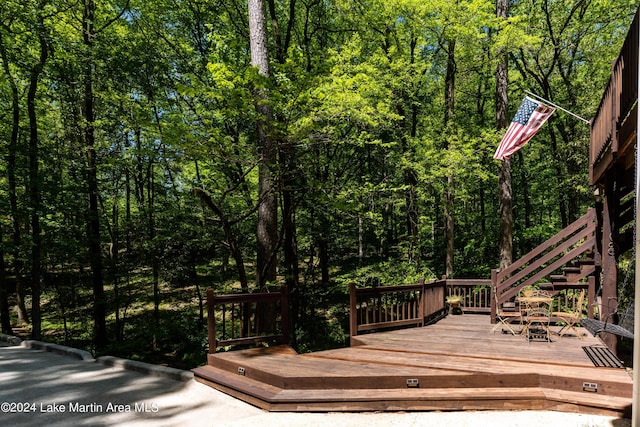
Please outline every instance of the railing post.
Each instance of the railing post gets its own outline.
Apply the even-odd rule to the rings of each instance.
[[[492,286],[490,302],[491,316],[491,322],[492,324],[496,322],[497,310],[497,281],[498,269],[492,269],[491,272],[491,288]]]
[[[355,281],[350,284],[350,345],[353,345],[353,337],[357,336],[358,331],[357,322],[357,291]]]
[[[419,306],[419,313],[418,313],[420,320],[420,326],[424,326],[425,311],[426,303],[426,295],[427,295],[424,276],[419,279],[419,283],[421,286]]]
[[[588,277],[588,283],[587,298],[588,302],[587,307],[587,317],[593,320],[594,316],[594,309],[596,286],[595,287],[596,281],[596,277],[592,275]]]
[[[207,319],[208,327],[208,344],[209,348],[208,353],[213,355],[216,351],[217,345],[215,336],[216,332],[214,302],[214,292],[212,288],[207,288],[207,305],[208,321]]]
[[[448,289],[447,276],[443,275],[441,279],[442,284],[441,289],[442,295],[441,306],[444,312],[448,314],[447,305]]]
[[[442,307],[447,308],[447,298],[449,295],[449,291],[447,281],[447,276],[446,274],[441,276],[442,288],[443,299],[442,302]]]

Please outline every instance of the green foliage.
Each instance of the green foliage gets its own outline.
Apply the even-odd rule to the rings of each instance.
[[[422,277],[427,281],[436,277],[432,271],[425,267],[420,267],[413,263],[394,260],[381,260],[383,261],[372,262],[363,267],[356,268],[341,276],[336,276],[336,282],[341,283],[344,289],[348,292],[349,283],[354,282],[362,286],[389,286],[405,284],[416,284]]]
[[[316,312],[305,318],[296,329],[295,334],[295,338],[298,345],[296,350],[300,353],[305,353],[343,347],[347,346],[349,337],[348,318],[344,313],[349,313],[345,306],[343,311],[335,312],[336,316],[328,318],[320,315]]]
[[[344,345],[347,326],[344,307],[348,283],[394,285],[444,275],[445,251],[443,209],[445,193],[453,199],[455,276],[486,278],[498,262],[498,163],[491,158],[504,130],[495,130],[495,69],[500,53],[509,53],[509,109],[514,114],[524,90],[531,90],[587,118],[594,113],[636,6],[629,2],[598,0],[583,3],[522,1],[511,4],[510,18],[497,20],[493,1],[341,0],[330,2],[273,2],[275,21],[269,21],[270,78],[264,78],[250,65],[246,5],[235,0],[180,2],[135,0],[96,4],[96,35],[88,45],[78,23],[82,5],[46,1],[44,27],[50,55],[37,88],[36,109],[39,128],[39,165],[44,270],[63,282],[45,282],[44,328],[51,339],[90,347],[92,302],[87,245],[87,164],[85,108],[86,60],[91,58],[100,213],[100,254],[104,269],[109,327],[114,353],[157,362],[164,354],[180,367],[200,362],[205,341],[194,284],[226,291],[239,289],[232,244],[251,280],[255,276],[257,184],[261,154],[256,143],[256,114],[254,90],[268,87],[277,160],[272,166],[279,206],[278,282],[296,286],[298,302],[296,339],[302,351]],[[0,109],[0,146],[7,162],[0,163],[0,222],[8,276],[26,280],[31,270],[30,179],[26,106],[29,72],[37,63],[39,43],[33,1],[9,0],[0,4]],[[559,112],[512,161],[515,255],[523,254],[582,214],[592,203],[588,179],[588,127]],[[454,113],[445,123],[445,87],[448,53],[455,40]],[[291,208],[293,243],[284,240],[286,207]],[[193,195],[195,187],[209,195],[218,212]],[[18,105],[17,139],[12,143],[12,111]],[[283,258],[294,252],[298,273]],[[154,302],[153,281],[163,290]]]

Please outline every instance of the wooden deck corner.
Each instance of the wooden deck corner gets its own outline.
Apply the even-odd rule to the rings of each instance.
[[[614,416],[628,416],[631,408],[632,380],[626,369],[595,367],[582,347],[602,344],[598,338],[584,334],[583,339],[574,336],[554,337],[551,343],[526,341],[523,337],[499,333],[491,334],[490,316],[465,314],[461,316],[450,316],[433,325],[357,336],[357,346],[300,355],[287,346],[209,354],[209,365],[193,369],[196,380],[269,411],[387,411],[410,410],[552,410]]]

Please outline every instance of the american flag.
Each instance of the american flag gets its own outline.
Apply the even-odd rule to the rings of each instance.
[[[554,113],[555,109],[528,97],[525,97],[515,116],[494,155],[494,159],[501,160],[505,160],[509,158],[530,140],[550,116]]]

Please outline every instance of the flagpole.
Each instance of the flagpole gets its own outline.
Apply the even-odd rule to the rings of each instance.
[[[524,92],[546,103],[571,115],[588,124],[590,124],[590,121],[581,117],[574,113],[551,102],[529,91],[525,90],[524,91]]]

